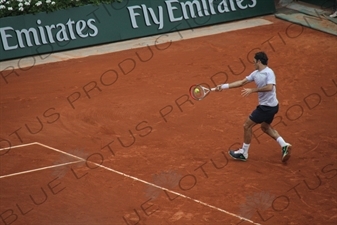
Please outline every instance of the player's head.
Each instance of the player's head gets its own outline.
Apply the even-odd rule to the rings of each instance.
[[[267,66],[268,64],[268,58],[266,54],[267,53],[261,52],[257,52],[254,57],[255,61],[254,59],[255,62],[253,63],[258,64],[259,62],[263,65]]]

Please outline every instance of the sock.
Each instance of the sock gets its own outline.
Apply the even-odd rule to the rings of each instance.
[[[247,159],[248,157],[248,152],[250,145],[250,144],[243,143],[242,150],[243,150],[243,154]]]
[[[283,147],[287,144],[281,136],[276,139],[276,140],[279,144],[282,148]]]
[[[243,147],[239,149],[236,151],[234,152],[236,153],[240,153],[244,155],[246,159],[247,157],[248,159],[248,151],[250,144],[247,144],[243,143]]]

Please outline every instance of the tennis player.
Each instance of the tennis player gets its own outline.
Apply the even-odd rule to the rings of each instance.
[[[272,69],[267,66],[268,62],[268,56],[263,52],[257,52],[254,57],[254,65],[256,70],[244,79],[229,83],[219,85],[216,87],[216,91],[220,91],[226,89],[241,87],[253,81],[256,83],[257,88],[243,88],[241,95],[245,97],[253,93],[257,93],[258,95],[259,104],[256,108],[246,120],[244,124],[244,142],[241,148],[235,151],[231,150],[228,152],[231,157],[237,160],[246,161],[248,158],[248,152],[252,137],[252,130],[255,125],[260,124],[263,131],[278,142],[281,147],[281,161],[285,162],[290,158],[291,148],[291,144],[287,143],[271,125],[275,115],[279,111],[279,106],[276,94],[276,82],[275,75]]]

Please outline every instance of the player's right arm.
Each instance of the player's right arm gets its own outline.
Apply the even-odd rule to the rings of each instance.
[[[245,85],[250,82],[252,82],[246,78],[242,79],[244,80],[239,80],[231,83],[221,84],[217,86],[217,90],[220,91],[224,89],[235,88],[241,87]]]
[[[228,84],[229,87],[227,88],[234,88],[241,87],[245,85],[250,82],[252,82],[247,79],[246,77],[245,79],[236,81]]]

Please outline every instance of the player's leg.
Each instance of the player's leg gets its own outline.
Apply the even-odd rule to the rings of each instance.
[[[244,143],[249,144],[251,143],[252,135],[252,131],[253,127],[258,123],[256,123],[252,120],[249,118],[247,118],[244,124]]]
[[[250,145],[252,137],[252,131],[253,127],[258,123],[256,123],[249,118],[247,118],[244,124],[244,141],[242,146],[243,147],[235,151],[230,149],[229,154],[232,158],[237,159],[242,161],[246,161],[248,158],[248,152]]]
[[[278,111],[278,106],[274,108],[269,109],[271,110],[267,112],[266,115],[265,121],[261,123],[261,128],[263,132],[264,132],[277,141],[281,147],[281,149],[282,159],[281,157],[282,162],[286,162],[290,157],[291,149],[291,144],[287,143],[279,134],[270,124],[271,124],[273,120],[275,115]]]
[[[243,127],[244,129],[244,141],[242,146],[243,147],[238,150],[234,151],[235,150],[231,150],[228,152],[231,157],[238,160],[245,161],[248,159],[248,152],[250,145],[252,137],[252,130],[255,125],[261,121],[260,124],[263,120],[263,114],[260,110],[258,106],[246,120]]]
[[[279,133],[274,129],[273,129],[271,125],[265,122],[263,122],[262,124],[261,122],[261,127],[262,131],[271,137],[276,140],[280,137]]]

